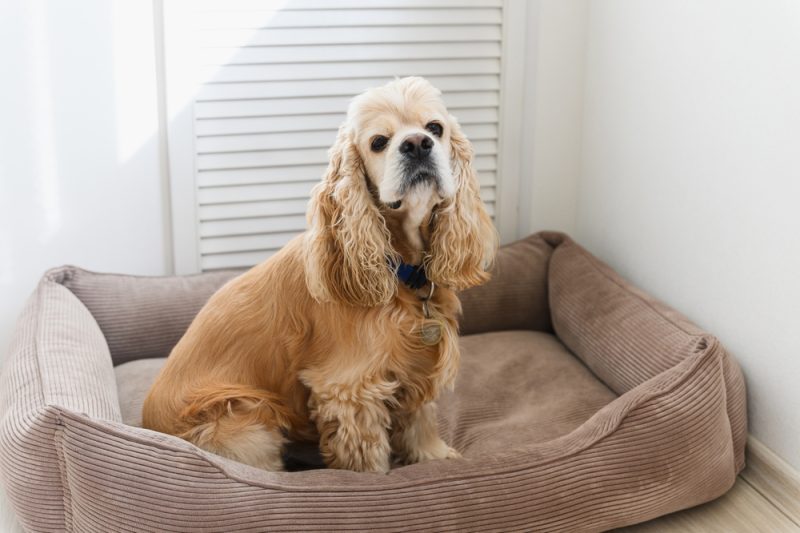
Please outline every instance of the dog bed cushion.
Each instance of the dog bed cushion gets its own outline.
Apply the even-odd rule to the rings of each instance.
[[[601,408],[617,397],[614,393],[594,377],[590,371],[567,351],[554,335],[533,331],[503,331],[463,337],[461,341],[462,363],[454,393],[445,394],[438,403],[439,422],[442,437],[464,455],[492,454],[508,446],[508,434],[525,443],[543,442],[566,434],[575,429]],[[160,358],[131,361],[115,368],[123,424],[141,427],[141,409],[144,398],[165,360]]]
[[[32,531],[206,531],[265,530],[598,531],[640,522],[716,498],[729,489],[743,466],[746,428],[744,384],[738,367],[716,339],[683,317],[625,282],[609,268],[563,234],[542,233],[500,249],[494,280],[463,294],[462,344],[463,365],[454,391],[441,397],[439,415],[442,436],[463,453],[464,459],[428,462],[395,468],[387,475],[320,469],[291,472],[265,472],[207,453],[180,439],[138,427],[140,401],[162,361],[207,297],[235,272],[159,278],[96,274],[68,266],[45,275],[21,316],[9,360],[0,377],[0,473],[23,526]]]

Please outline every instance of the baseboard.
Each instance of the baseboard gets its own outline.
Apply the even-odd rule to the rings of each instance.
[[[749,484],[800,527],[800,473],[784,461],[757,439],[750,435],[747,440],[746,457],[747,467],[740,475]]]

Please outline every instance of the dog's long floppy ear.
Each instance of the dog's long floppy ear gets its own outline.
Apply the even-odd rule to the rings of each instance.
[[[455,196],[442,202],[436,209],[430,245],[430,252],[426,260],[426,273],[429,279],[456,290],[460,290],[484,283],[489,279],[489,270],[493,263],[498,244],[498,236],[479,194],[480,189],[473,163],[473,153],[472,146],[462,132],[455,118],[451,116],[451,164],[456,190]]]
[[[390,233],[368,189],[364,166],[353,139],[354,134],[346,122],[340,127],[336,141],[329,152],[329,165],[323,180],[314,188],[307,215],[309,228],[305,242],[305,271],[307,286],[312,296],[319,302],[334,301],[356,305],[373,306],[388,303],[396,293],[397,284],[389,263],[397,257],[390,243]]]

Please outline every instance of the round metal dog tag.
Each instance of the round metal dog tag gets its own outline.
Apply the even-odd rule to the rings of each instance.
[[[444,323],[440,320],[433,319],[425,321],[420,329],[420,336],[423,343],[428,346],[432,346],[438,344],[442,339]]]

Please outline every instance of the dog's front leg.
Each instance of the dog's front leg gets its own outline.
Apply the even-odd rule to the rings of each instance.
[[[385,382],[367,384],[349,385],[331,385],[312,389],[309,403],[312,419],[316,423],[320,437],[320,452],[327,465],[332,468],[346,469],[363,472],[389,472],[391,448],[390,448],[388,430],[391,422],[389,412],[385,402],[391,398],[396,385]]]
[[[439,436],[436,424],[435,404],[430,402],[415,410],[395,412],[392,426],[391,443],[393,450],[402,463],[409,464],[434,459],[446,459],[462,457],[456,450],[446,444]]]

